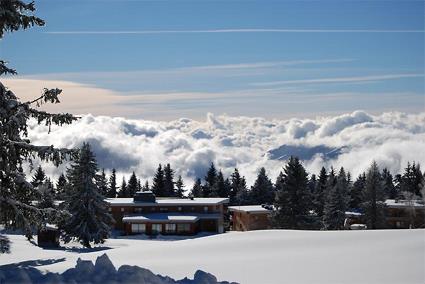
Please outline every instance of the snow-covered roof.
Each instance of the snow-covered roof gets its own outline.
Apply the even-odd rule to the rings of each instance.
[[[390,208],[407,208],[412,207],[425,209],[425,203],[420,200],[413,200],[409,201],[407,200],[403,200],[387,199],[385,202],[386,205]]]
[[[272,210],[264,208],[262,205],[246,205],[244,206],[230,206],[229,209],[231,211],[238,211],[250,213],[268,213],[272,211]]]
[[[345,214],[345,216],[362,216],[362,213],[350,211],[346,211]]]
[[[182,222],[195,222],[201,219],[219,219],[221,215],[217,214],[193,214],[189,213],[187,214],[181,213],[182,214],[177,213],[150,213],[146,214],[130,215],[123,217],[122,221],[127,223],[136,222],[171,222],[175,223]]]
[[[136,201],[132,198],[108,198],[104,200],[113,206],[123,205],[128,206],[150,206],[173,205],[177,206],[190,205],[210,205],[225,204],[229,202],[229,198],[197,198],[191,199],[187,198],[183,199],[175,198],[156,198],[156,202],[144,202]]]

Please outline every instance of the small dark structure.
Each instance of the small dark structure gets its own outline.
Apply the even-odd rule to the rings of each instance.
[[[156,198],[152,191],[148,191],[142,192],[144,191],[138,191],[140,192],[136,192],[134,196],[134,202],[145,202],[154,203],[156,202]]]
[[[44,229],[39,229],[37,235],[37,242],[38,246],[43,247],[59,247],[59,239],[60,233],[57,227],[52,225],[46,225]]]

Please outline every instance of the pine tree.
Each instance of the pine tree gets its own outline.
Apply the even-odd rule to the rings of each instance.
[[[358,176],[358,177],[351,188],[350,193],[350,201],[349,206],[350,210],[359,211],[361,202],[362,202],[364,192],[366,181],[366,175],[367,174],[363,173]]]
[[[66,243],[74,239],[78,240],[84,246],[90,248],[92,243],[96,244],[101,243],[108,237],[110,230],[110,226],[113,222],[112,216],[108,212],[108,206],[100,192],[96,181],[98,168],[95,157],[90,148],[89,144],[84,143],[76,159],[71,166],[68,172],[68,179],[74,190],[72,195],[66,200],[66,206],[72,217],[69,217],[62,226],[65,232],[64,239]]]
[[[149,183],[147,180],[144,185],[143,187],[142,185],[142,191],[150,191],[151,190],[149,184]]]
[[[52,182],[47,177],[44,182],[38,186],[39,196],[37,207],[41,209],[52,208],[54,208],[54,188]]]
[[[377,229],[385,227],[385,214],[384,191],[382,182],[382,178],[378,167],[375,161],[374,161],[368,170],[366,174],[365,190],[363,197],[362,207],[364,211],[365,218],[368,229]]]
[[[22,164],[27,160],[31,165],[32,159],[36,157],[43,161],[53,162],[57,166],[72,155],[73,151],[65,149],[57,149],[52,146],[37,146],[32,144],[28,137],[28,120],[33,119],[40,124],[44,124],[50,129],[51,125],[71,124],[76,118],[69,114],[53,114],[39,110],[38,106],[45,103],[59,103],[58,95],[62,92],[58,89],[44,89],[41,96],[31,101],[21,102],[13,92],[0,83],[0,138],[0,221],[4,226],[23,229],[27,238],[31,238],[34,225],[39,226],[43,220],[41,216],[46,215],[54,218],[58,212],[50,209],[39,209],[30,202],[22,202],[22,191],[32,195],[35,191],[34,187],[26,181],[23,171],[19,170]],[[1,16],[0,25],[0,40],[3,41],[5,33],[24,30],[33,26],[43,26],[45,21],[33,15],[35,10],[34,2],[27,4],[18,0],[1,0],[0,5]],[[13,75],[18,74],[15,70],[6,66],[6,62],[0,59],[0,75]],[[7,246],[7,237],[1,237],[2,248]]]
[[[204,184],[202,193],[203,197],[210,197],[213,195],[214,187],[215,184],[217,179],[217,171],[215,167],[214,163],[211,163],[210,168],[209,168],[205,177],[205,184]]]
[[[327,189],[327,193],[325,202],[323,218],[324,228],[328,230],[340,230],[344,228],[345,214],[347,209],[348,199],[347,192],[348,190],[347,185],[347,181],[345,172],[342,167],[339,174],[336,178],[332,168],[328,178]]]
[[[56,199],[60,200],[64,200],[65,197],[67,192],[68,184],[65,175],[62,173],[59,177],[57,182],[56,185]]]
[[[118,197],[123,198],[129,197],[128,191],[127,188],[127,184],[125,178],[126,177],[123,177],[119,193],[118,192]]]
[[[254,184],[251,188],[250,195],[250,200],[255,204],[272,204],[274,200],[275,196],[274,188],[272,183],[270,179],[267,175],[266,171],[264,167],[262,167],[259,171],[257,177],[257,178]]]
[[[130,177],[129,182],[128,180],[127,191],[127,197],[133,197],[138,190],[138,181],[134,171]]]
[[[324,206],[325,202],[326,188],[328,177],[326,169],[322,167],[317,181],[316,186],[313,197],[313,203],[314,209],[318,217],[322,217],[323,216]]]
[[[409,192],[421,197],[421,193],[423,177],[420,167],[420,165],[413,162],[413,164],[408,163],[407,167],[405,171],[401,177],[400,186],[400,191],[403,192]]]
[[[166,197],[165,187],[164,182],[164,172],[160,163],[159,165],[153,179],[152,190],[154,194],[158,197]]]
[[[44,171],[41,166],[39,166],[36,171],[32,179],[31,184],[34,186],[32,187],[37,187],[45,182],[46,176]]]
[[[184,193],[185,189],[184,188],[185,186],[182,179],[181,175],[179,175],[176,183],[176,196],[180,198],[183,198],[184,197]]]
[[[98,175],[97,179],[97,183],[99,190],[99,192],[101,195],[106,197],[108,192],[108,183],[106,177],[106,175],[104,169],[102,169],[102,171],[100,175]]]
[[[171,197],[176,196],[175,187],[174,189],[175,184],[174,179],[174,171],[171,167],[170,164],[167,164],[164,168],[164,191],[165,191],[164,195],[168,197]]]
[[[393,181],[393,177],[387,168],[384,168],[382,171],[382,175],[381,173],[384,188],[385,198],[388,199],[396,199],[398,194],[394,185]]]
[[[218,173],[213,189],[212,197],[219,197],[228,198],[230,193],[230,184],[228,179],[225,180],[223,174],[221,170]]]
[[[236,204],[234,205],[246,205],[253,204],[253,202],[251,200],[250,192],[248,190],[245,177],[242,177],[240,181],[239,188],[238,192],[236,196]]]
[[[117,195],[117,190],[116,175],[116,171],[114,167],[112,170],[111,176],[109,178],[109,184],[107,196],[109,198],[115,198]]]
[[[237,197],[239,192],[241,189],[241,181],[242,179],[237,168],[235,168],[230,178],[231,188],[229,196],[229,201],[230,205],[237,205],[236,198]]]
[[[191,191],[190,197],[202,197],[202,188],[201,179],[199,178],[198,177],[195,181],[195,182]]]
[[[291,156],[287,164],[284,168],[281,188],[278,189],[277,195],[274,204],[276,210],[274,215],[273,220],[277,227],[289,229],[303,229],[308,228],[311,221],[309,216],[308,175],[298,158]]]

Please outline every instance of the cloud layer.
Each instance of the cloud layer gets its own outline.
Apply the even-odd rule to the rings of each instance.
[[[262,118],[218,116],[209,113],[204,121],[198,121],[186,118],[165,122],[86,115],[74,124],[59,128],[53,128],[49,135],[46,126],[31,123],[30,139],[37,144],[52,144],[59,147],[76,147],[87,141],[91,143],[100,165],[108,170],[114,168],[126,175],[134,171],[144,180],[150,179],[159,163],[169,163],[182,175],[189,187],[195,177],[203,177],[212,161],[228,176],[236,166],[247,177],[248,183],[252,183],[259,168],[265,166],[273,180],[286,162],[271,159],[267,152],[283,145],[310,147],[322,145],[329,147],[344,147],[342,153],[337,158],[325,159],[320,154],[303,163],[311,173],[317,173],[322,165],[338,167],[343,166],[356,175],[367,168],[373,159],[383,167],[387,167],[394,173],[401,172],[409,161],[425,162],[425,113],[413,114],[390,112],[375,116],[362,111],[331,117],[320,117],[312,119],[267,120]],[[47,171],[55,175],[65,168],[56,169],[48,166]]]

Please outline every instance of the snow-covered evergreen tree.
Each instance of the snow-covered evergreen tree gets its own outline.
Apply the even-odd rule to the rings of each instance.
[[[39,209],[28,200],[23,202],[22,191],[32,195],[35,191],[31,183],[27,182],[21,166],[26,161],[32,162],[33,157],[46,161],[51,161],[57,166],[73,152],[65,149],[57,149],[52,146],[37,146],[32,144],[28,137],[28,120],[33,119],[48,126],[68,124],[77,118],[69,114],[53,114],[39,110],[38,106],[45,103],[59,103],[58,95],[62,92],[58,89],[44,89],[39,97],[27,102],[21,102],[15,94],[0,82],[0,221],[4,226],[24,229],[26,237],[31,238],[33,226],[41,224],[43,214],[53,218],[57,211],[46,209]],[[5,33],[29,28],[33,26],[43,26],[45,21],[33,15],[35,8],[34,3],[27,4],[18,0],[1,0],[0,5],[0,40],[3,40]],[[15,70],[7,66],[5,61],[0,59],[0,75],[16,74]],[[6,238],[2,237],[2,246],[6,246]]]
[[[386,199],[396,199],[398,194],[398,193],[395,186],[394,187],[393,177],[389,170],[386,168],[385,167],[382,171],[381,175],[383,183],[385,196]]]
[[[32,179],[31,184],[35,187],[37,187],[45,182],[46,176],[45,172],[44,171],[41,166],[39,166],[36,171]]]
[[[309,215],[310,204],[309,204],[308,181],[308,175],[298,158],[291,156],[287,164],[284,168],[283,180],[281,188],[278,190],[276,199],[274,203],[275,208],[275,212],[273,220],[277,227],[291,229],[303,229],[308,228],[311,221]]]
[[[37,207],[42,209],[49,208],[54,208],[54,196],[55,198],[53,183],[49,180],[51,179],[46,179],[42,184],[38,186],[39,195]]]
[[[56,199],[60,200],[64,200],[68,189],[68,183],[64,174],[62,173],[59,177],[56,184]]]
[[[349,208],[352,210],[357,211],[360,209],[360,205],[362,201],[366,180],[366,175],[367,174],[363,173],[358,176],[356,180],[353,184],[350,190],[350,199]]]
[[[381,174],[379,169],[377,163],[374,161],[368,170],[366,174],[365,188],[363,197],[363,201],[361,205],[364,211],[365,218],[368,229],[377,229],[385,227],[385,213],[384,192]]]
[[[240,190],[241,190],[241,186],[242,178],[237,168],[235,168],[233,173],[231,175],[230,180],[231,186],[231,190],[229,196],[229,201],[230,205],[237,205],[237,203],[238,203],[236,199],[238,195]]]
[[[97,173],[98,169],[95,157],[90,148],[89,144],[84,143],[79,151],[77,159],[74,161],[67,173],[69,182],[73,189],[73,191],[66,201],[66,207],[71,215],[63,224],[63,228],[65,232],[64,239],[67,243],[73,239],[77,240],[86,247],[91,247],[91,243],[97,244],[102,242],[108,237],[110,230],[110,226],[113,222],[112,216],[108,212],[108,208],[107,204],[104,200],[104,196],[99,193],[99,189],[97,183]]]

